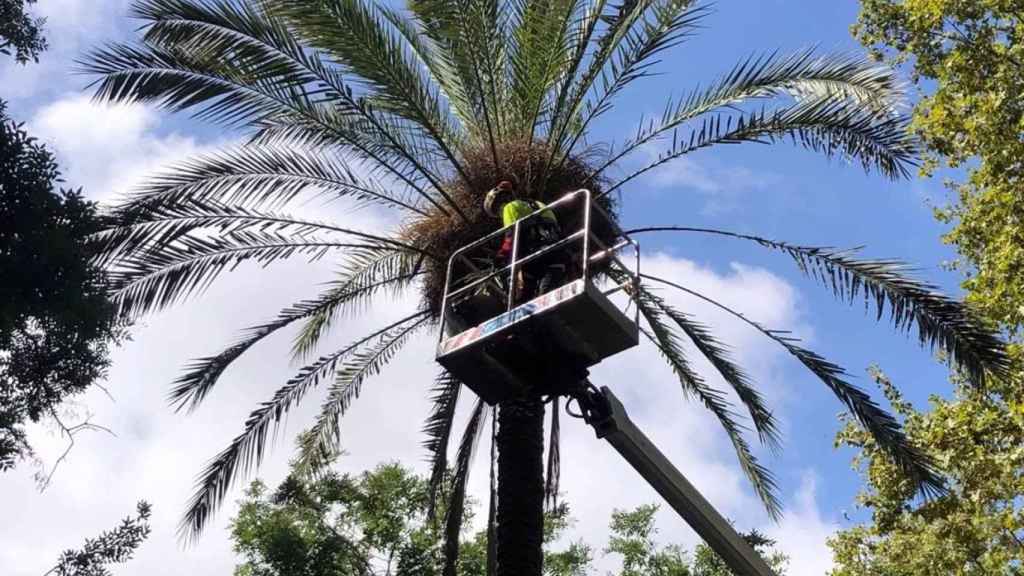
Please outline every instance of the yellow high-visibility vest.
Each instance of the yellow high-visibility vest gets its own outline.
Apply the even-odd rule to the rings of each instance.
[[[509,226],[515,222],[527,216],[537,210],[546,207],[544,203],[537,201],[528,201],[517,199],[505,204],[502,212],[503,226]],[[557,218],[551,210],[545,210],[541,213],[541,217],[553,224],[558,224]]]

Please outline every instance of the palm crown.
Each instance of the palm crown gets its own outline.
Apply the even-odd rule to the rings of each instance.
[[[104,100],[152,102],[246,131],[246,144],[179,164],[156,177],[114,210],[119,224],[104,233],[105,256],[118,281],[116,296],[129,316],[157,310],[194,294],[240,261],[271,262],[292,257],[341,259],[344,271],[323,293],[289,307],[220,353],[191,363],[170,394],[176,406],[191,409],[199,405],[231,363],[272,332],[301,323],[293,353],[306,358],[342,314],[359,309],[382,291],[390,295],[419,290],[422,302],[416,313],[312,360],[248,417],[243,431],[203,471],[182,527],[191,536],[203,527],[236,479],[261,461],[267,434],[310,390],[324,382],[329,386],[320,414],[300,443],[298,463],[312,473],[338,450],[338,422],[361,387],[416,334],[436,326],[445,259],[457,247],[495,228],[480,208],[484,192],[503,176],[513,175],[532,197],[549,198],[566,190],[587,186],[608,200],[637,177],[676,158],[719,143],[790,141],[823,154],[851,158],[894,179],[908,174],[917,148],[899,111],[901,93],[894,72],[853,56],[820,56],[810,51],[750,58],[705,87],[668,100],[660,117],[644,119],[633,136],[615,148],[592,146],[586,136],[624,87],[649,75],[660,57],[695,33],[706,10],[691,0],[410,0],[406,11],[364,0],[137,0],[132,11],[144,21],[140,42],[109,45],[90,54],[83,67],[97,78],[97,95]],[[847,301],[863,298],[902,331],[916,330],[923,345],[939,349],[978,384],[1007,366],[1000,343],[958,304],[905,275],[899,261],[857,259],[852,252],[800,246],[717,230],[675,226],[634,230],[714,234],[753,242],[791,256],[800,269]],[[693,370],[683,350],[688,340],[724,378],[749,416],[760,442],[777,447],[776,423],[756,387],[705,324],[666,303],[651,287],[661,284],[713,301],[673,279],[646,277],[633,298],[645,321],[641,332],[656,346],[688,392],[719,419],[754,487],[772,514],[779,511],[772,476],[756,459],[727,396]],[[940,490],[942,480],[930,462],[905,440],[897,421],[846,379],[844,371],[785,334],[732,312],[791,353],[830,388],[921,490]],[[359,230],[290,215],[285,206],[310,194],[331,194],[361,205],[380,205],[399,214],[403,224],[389,233]],[[436,487],[445,479],[460,383],[441,373],[432,389],[434,407],[424,428]],[[477,400],[455,457],[453,498],[462,498],[472,450],[491,409]],[[548,491],[557,493],[557,460],[548,471]],[[661,146],[654,160],[638,151]],[[457,532],[459,519],[450,513],[448,526]],[[633,169],[614,172],[626,160]]]

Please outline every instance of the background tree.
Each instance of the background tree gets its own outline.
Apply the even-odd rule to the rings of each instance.
[[[872,521],[841,531],[831,542],[839,576],[890,574],[902,576],[943,573],[968,574],[1019,574],[1024,542],[1024,511],[1021,507],[1024,485],[1024,463],[1021,459],[1024,376],[1019,344],[1024,324],[1024,279],[1019,271],[1024,262],[1024,182],[1019,161],[1024,123],[1021,87],[1024,76],[1021,41],[1024,30],[1024,3],[1018,0],[959,2],[951,0],[862,0],[862,12],[853,33],[880,58],[911,67],[913,79],[925,93],[915,108],[913,126],[922,136],[930,155],[925,175],[943,167],[966,168],[967,178],[947,182],[957,197],[952,205],[937,211],[940,218],[956,225],[946,237],[961,254],[968,300],[989,320],[1007,331],[1016,342],[1010,351],[1016,362],[1008,375],[979,392],[955,376],[956,392],[953,398],[931,397],[928,412],[914,409],[879,371],[873,374],[906,423],[909,438],[933,458],[950,480],[951,493],[929,502],[917,501],[894,472],[892,464],[858,426],[847,425],[837,442],[860,450],[855,462],[863,472],[866,486],[857,502],[872,511]]]
[[[45,20],[41,18],[33,18],[27,11],[28,4],[33,4],[37,0],[0,0],[0,54],[13,55],[18,62],[24,64],[30,59],[38,61],[39,53],[47,49],[47,43],[42,34]]]
[[[238,576],[285,576],[289,575],[334,576],[380,574],[411,576],[417,574],[431,575],[437,573],[437,534],[426,520],[428,494],[426,482],[398,464],[385,464],[355,477],[329,472],[312,481],[306,481],[295,475],[290,476],[271,494],[260,481],[251,484],[231,528],[235,549],[245,560],[235,571]]]
[[[931,397],[929,411],[916,411],[883,374],[874,369],[873,375],[899,414],[905,419],[908,437],[929,454],[949,477],[950,493],[929,501],[920,501],[892,463],[868,434],[851,421],[837,437],[838,444],[858,449],[855,465],[862,473],[866,486],[856,501],[872,513],[870,521],[839,532],[829,542],[835,558],[834,576],[928,576],[936,574],[956,574],[966,576],[1018,575],[1024,556],[1024,387],[1022,381],[1000,382],[983,393],[958,381],[954,398]]]
[[[722,558],[706,544],[700,542],[694,550],[694,559],[691,566],[693,576],[736,576],[727,566]],[[774,548],[776,542],[765,537],[755,530],[742,536],[758,551],[778,576],[785,576],[788,557]]]
[[[564,536],[574,523],[568,504],[563,501],[545,512],[543,537],[544,549],[543,572],[544,576],[585,576],[590,573],[593,551],[592,547],[580,540],[571,542],[562,550],[555,549],[555,543]],[[488,570],[488,553],[491,548],[489,544],[488,530],[480,530],[470,539],[463,541],[460,546],[458,572],[459,576],[488,576],[493,573],[493,567]]]
[[[619,147],[593,147],[590,130],[627,86],[650,75],[661,57],[696,32],[707,9],[694,0],[576,0],[509,2],[494,0],[411,0],[404,10],[386,3],[360,0],[137,0],[132,11],[142,22],[138,40],[103,47],[86,58],[100,100],[155,103],[172,110],[192,109],[199,116],[244,130],[247,144],[181,164],[156,177],[117,211],[118,224],[104,235],[121,307],[130,317],[160,309],[194,294],[241,261],[269,264],[288,257],[339,258],[345,268],[333,286],[247,331],[237,343],[190,366],[171,393],[176,406],[192,409],[203,401],[232,362],[272,332],[299,324],[294,351],[308,365],[251,414],[242,433],[204,469],[182,526],[186,537],[198,535],[238,476],[260,462],[268,429],[320,382],[327,382],[327,398],[298,456],[302,466],[313,471],[340,446],[339,422],[367,379],[377,374],[415,333],[437,327],[447,259],[453,251],[497,227],[482,209],[482,195],[500,179],[516,180],[523,194],[546,202],[574,189],[589,187],[615,215],[613,197],[639,176],[697,150],[724,143],[790,141],[824,155],[843,155],[894,179],[907,175],[918,149],[898,111],[903,92],[892,70],[851,56],[822,56],[806,50],[790,55],[753,56],[718,78],[667,102],[663,116],[638,122],[641,129]],[[798,266],[848,302],[863,294],[901,330],[916,330],[922,345],[940,348],[978,384],[1006,369],[1002,344],[955,302],[906,276],[899,262],[857,260],[853,254],[732,235],[793,256]],[[653,290],[659,283],[693,291],[670,280],[647,277],[633,297],[644,318],[644,337],[662,353],[685,393],[712,411],[731,440],[743,469],[772,515],[780,509],[772,475],[756,459],[729,398],[693,370],[681,344],[690,339],[735,391],[760,441],[774,447],[779,440],[772,414],[755,386],[705,325],[670,306]],[[539,576],[543,565],[543,500],[557,493],[557,459],[552,459],[545,483],[542,381],[536,392],[499,405],[491,437],[498,450],[493,528],[498,575]],[[426,426],[434,499],[451,467],[454,502],[447,507],[446,575],[456,570],[463,493],[478,437],[486,430],[492,409],[475,399],[452,466],[447,455],[463,385],[442,373],[433,388],[434,408]],[[861,420],[922,492],[941,488],[928,461],[907,445],[896,421],[845,379],[843,370],[779,332],[743,318],[811,370]],[[405,318],[311,361],[319,341],[345,313],[358,311],[379,292],[419,294],[419,308]],[[400,224],[390,231],[368,231],[290,215],[283,207],[311,193],[385,207],[399,215]],[[665,146],[655,160],[645,156],[651,146]],[[680,226],[679,233],[724,233]],[[612,177],[629,160],[639,164]]]
[[[54,417],[69,440],[76,432],[93,426],[89,422],[65,425],[58,416],[57,406],[101,380],[109,364],[109,345],[123,337],[123,327],[116,318],[116,306],[108,299],[106,277],[101,267],[91,261],[96,247],[89,238],[105,227],[93,203],[86,201],[80,192],[56,188],[61,178],[52,154],[4,113],[4,104],[0,100],[0,279],[0,391],[0,471],[7,470],[32,452],[24,432],[25,423],[49,416]]]
[[[151,513],[151,506],[144,501],[137,503],[137,516],[125,518],[117,528],[104,532],[95,538],[87,539],[80,550],[68,550],[62,553],[57,565],[46,572],[44,576],[110,576],[108,565],[124,563],[130,560],[136,550],[150,534],[149,520]]]
[[[622,569],[621,576],[690,576],[689,564],[682,548],[678,546],[660,547],[653,538],[656,532],[654,523],[658,505],[646,505],[631,511],[613,510],[610,526],[611,534],[605,553],[616,554],[622,556]]]
[[[617,576],[735,576],[721,557],[702,541],[693,549],[692,559],[683,547],[677,544],[664,545],[657,543],[655,521],[659,505],[644,505],[630,511],[614,510],[609,526],[610,532],[609,541],[603,552],[621,557],[622,568]],[[773,548],[774,542],[755,532],[743,536],[764,558],[778,576],[785,576],[788,558]]]
[[[251,483],[230,528],[234,549],[243,559],[236,567],[235,576],[431,576],[443,572],[442,531],[428,518],[429,481],[397,463],[388,463],[354,476],[328,471],[315,478],[303,477],[297,468],[272,492],[259,480]],[[622,567],[615,576],[733,576],[720,558],[703,543],[695,547],[692,561],[681,546],[657,544],[654,522],[658,506],[649,504],[630,511],[615,511],[610,521],[610,535],[604,553],[622,561]],[[567,505],[564,501],[544,515],[544,576],[584,576],[595,574],[593,547],[581,541],[569,542],[562,550],[556,547],[574,525]],[[481,530],[469,537],[464,532],[456,574],[460,576],[488,576],[488,530]],[[772,549],[773,543],[755,534],[749,538],[781,576],[785,574],[786,558]],[[474,518],[474,502],[468,502],[464,512],[467,524]]]
[[[230,528],[235,550],[245,560],[236,567],[235,576],[364,576],[368,575],[427,576],[441,574],[443,564],[441,529],[428,516],[429,482],[398,463],[388,463],[357,475],[343,475],[328,471],[314,478],[304,478],[297,469],[272,492],[260,480],[251,483]],[[457,573],[461,576],[487,576],[488,555],[487,530],[482,530],[470,538],[464,538]],[[590,561],[589,548],[578,543],[559,553],[548,549],[545,574],[552,576],[578,576]],[[569,525],[568,506],[561,504],[545,516],[545,542],[551,545]],[[469,502],[463,513],[467,522],[473,518],[473,503]]]
[[[923,138],[931,157],[924,174],[943,166],[967,169],[967,179],[948,182],[958,201],[937,213],[942,219],[956,224],[945,240],[955,245],[966,264],[968,300],[1015,334],[1024,322],[1024,207],[1024,167],[1019,160],[1024,154],[1024,0],[862,0],[862,11],[854,32],[877,56],[912,67],[912,79],[925,92],[914,109],[913,127]]]

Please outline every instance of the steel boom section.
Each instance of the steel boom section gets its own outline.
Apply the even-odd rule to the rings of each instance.
[[[602,387],[601,392],[609,412],[606,417],[592,422],[598,437],[607,440],[630,464],[676,511],[725,562],[734,573],[741,576],[777,576],[754,549],[745,541],[631,420],[622,404],[607,387]]]

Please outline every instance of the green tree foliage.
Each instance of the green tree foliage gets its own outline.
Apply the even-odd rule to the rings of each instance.
[[[38,55],[47,48],[47,43],[42,34],[45,20],[41,18],[33,18],[27,11],[27,5],[37,2],[34,0],[0,0],[0,54],[11,55],[20,63],[24,64],[30,59],[38,61]]]
[[[52,414],[61,401],[80,393],[103,377],[109,362],[109,345],[123,336],[123,329],[116,319],[116,308],[108,298],[104,271],[91,260],[96,248],[89,238],[105,226],[93,203],[86,201],[79,191],[56,190],[60,175],[52,154],[4,114],[4,105],[0,101],[0,279],[0,394],[0,471],[8,469],[31,452],[23,430],[24,424]],[[72,433],[73,428],[63,427],[64,432]]]
[[[562,502],[545,513],[543,540],[544,547],[543,558],[543,576],[584,576],[589,573],[590,562],[593,560],[592,547],[580,541],[570,543],[564,550],[554,550],[554,544],[572,524],[568,505]],[[472,538],[462,542],[459,555],[459,576],[488,576],[487,562],[488,558],[488,535],[486,529],[475,533]]]
[[[442,534],[429,515],[429,482],[398,463],[387,463],[357,475],[342,475],[330,470],[314,478],[303,477],[296,468],[273,492],[258,480],[251,483],[231,524],[231,537],[242,562],[236,566],[235,576],[433,576],[443,573]],[[692,561],[680,545],[658,545],[654,523],[659,506],[649,505],[630,511],[614,511],[610,523],[610,538],[603,552],[621,560],[623,566],[616,576],[733,576],[720,558],[703,543],[695,548]],[[581,541],[570,542],[560,550],[556,546],[573,524],[568,505],[563,502],[546,512],[544,526],[544,576],[595,576],[593,547]],[[488,542],[486,529],[462,538],[456,576],[488,576]],[[784,574],[786,558],[770,549],[773,543],[754,534],[747,539],[763,553],[780,576]],[[464,512],[467,522],[473,518],[472,501]]]
[[[702,543],[695,548],[692,569],[693,576],[736,576],[728,567],[723,559],[706,544]],[[758,551],[778,576],[785,576],[788,557],[784,554],[774,549],[775,542],[765,537],[755,530],[747,534],[743,534],[744,539]]]
[[[604,550],[606,554],[614,554],[621,558],[622,568],[617,576],[735,576],[719,555],[704,543],[697,544],[691,557],[679,544],[661,545],[656,539],[655,515],[660,507],[656,505],[644,505],[630,511],[615,510],[611,517],[609,542]],[[788,558],[773,549],[774,543],[755,532],[743,536],[765,559],[778,576],[784,576]]]
[[[137,549],[150,534],[150,524],[151,506],[143,501],[138,503],[136,517],[126,517],[117,528],[104,532],[97,537],[87,539],[81,549],[64,551],[57,564],[43,576],[110,576],[109,565],[124,563],[131,559]]]
[[[611,535],[605,552],[620,555],[622,559],[622,569],[621,576],[690,576],[689,564],[682,548],[678,546],[659,547],[653,538],[656,532],[654,525],[655,515],[658,509],[656,505],[639,506],[635,511],[614,511],[610,523]]]
[[[235,549],[246,560],[235,569],[238,576],[286,576],[290,575],[333,576],[358,575],[382,573],[411,576],[421,574],[427,576],[437,573],[437,534],[427,519],[428,494],[426,482],[398,464],[386,464],[355,477],[328,472],[310,482],[292,474],[271,494],[259,480],[251,484],[231,528]]]
[[[915,107],[913,126],[921,134],[931,154],[926,173],[939,166],[968,168],[966,181],[950,182],[958,201],[937,214],[956,225],[945,239],[956,246],[964,261],[971,266],[965,285],[969,293],[968,300],[984,311],[986,315],[1016,333],[1024,323],[1024,166],[1024,100],[1024,0],[862,0],[862,12],[853,32],[880,57],[912,66],[914,80],[927,92]]]
[[[884,374],[874,370],[872,374],[898,413],[905,419],[907,434],[914,443],[932,455],[949,479],[950,493],[927,502],[914,497],[913,490],[870,436],[851,421],[838,435],[837,444],[858,449],[854,463],[863,475],[865,487],[858,497],[858,504],[871,511],[871,521],[839,532],[829,541],[837,563],[833,576],[930,576],[941,574],[968,576],[1009,576],[1019,574],[1024,557],[1024,387],[1020,381],[995,385],[985,393],[958,382],[953,399],[931,398],[929,411],[918,411],[907,402]]]
[[[863,0],[861,17],[853,32],[880,57],[912,66],[913,80],[927,91],[915,110],[913,123],[931,152],[925,173],[941,167],[967,168],[967,180],[948,182],[956,194],[956,203],[937,212],[940,218],[956,225],[945,238],[956,246],[966,267],[968,300],[1020,343],[1024,314],[1024,172],[1019,160],[1024,152],[1024,109],[1020,96],[1024,78],[1022,38],[1024,31],[1024,3],[1019,0]],[[837,567],[836,576],[1004,575],[1019,574],[1024,555],[1024,367],[1019,344],[1011,351],[1016,363],[1008,376],[991,382],[984,391],[968,386],[958,377],[953,398],[931,397],[928,411],[919,411],[906,402],[889,380],[877,370],[872,374],[905,422],[909,440],[932,457],[947,479],[950,493],[929,501],[918,500],[897,473],[891,461],[859,427],[849,423],[837,438],[838,443],[859,449],[854,465],[864,474],[865,487],[857,502],[872,512],[871,521],[840,532],[831,542]]]
[[[244,561],[236,567],[236,576],[357,576],[383,574],[398,576],[440,575],[442,570],[441,533],[429,513],[429,482],[397,463],[388,463],[357,475],[342,475],[328,471],[312,480],[294,472],[272,493],[260,480],[251,484],[231,525],[232,541]],[[459,576],[485,576],[487,572],[487,531],[481,531],[463,540],[458,571]],[[578,576],[590,560],[589,548],[575,543],[563,552],[547,551],[548,576]],[[544,543],[551,545],[569,525],[568,507],[562,504],[546,515]],[[466,520],[472,519],[472,506],[464,512]]]

